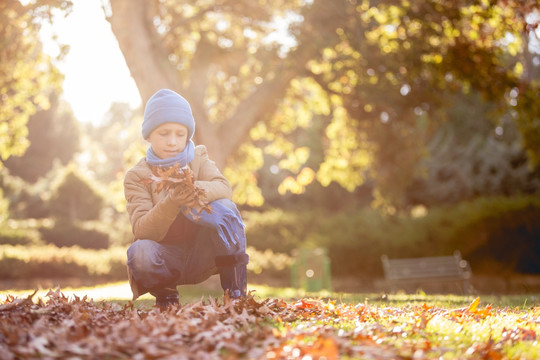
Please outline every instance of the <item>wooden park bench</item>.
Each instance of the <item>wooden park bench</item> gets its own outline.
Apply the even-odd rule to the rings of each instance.
[[[472,273],[468,262],[462,258],[459,251],[455,251],[453,256],[444,256],[413,258],[407,258],[391,259],[384,255],[381,258],[386,282],[390,287],[392,291],[401,290],[409,290],[415,286],[415,290],[422,289],[422,285],[435,284],[440,288],[443,283],[448,283],[453,282],[459,285],[462,292],[468,294],[471,290],[471,286],[470,281]]]

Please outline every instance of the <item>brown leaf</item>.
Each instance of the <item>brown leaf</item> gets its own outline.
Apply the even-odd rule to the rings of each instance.
[[[7,300],[8,302],[4,304],[0,305],[0,312],[4,311],[8,311],[18,306],[33,304],[32,298],[34,297],[37,292],[37,290],[35,290],[32,294],[28,295],[25,299],[16,299],[12,297],[8,297]]]
[[[205,199],[205,190],[195,185],[193,174],[188,168],[180,168],[179,164],[177,163],[172,166],[166,168],[155,166],[150,166],[152,173],[149,178],[140,180],[146,185],[151,184],[155,184],[154,192],[157,193],[170,190],[180,186],[182,187],[181,192],[190,192],[194,194],[196,201],[198,205],[195,212],[190,209],[186,209],[184,214],[186,215],[190,213],[196,221],[200,218],[200,214],[203,210],[209,214],[213,211],[211,206]]]

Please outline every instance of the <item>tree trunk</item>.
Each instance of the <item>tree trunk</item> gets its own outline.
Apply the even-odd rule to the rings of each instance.
[[[204,104],[207,78],[212,59],[208,54],[215,50],[202,39],[199,43],[191,66],[189,86],[183,88],[179,73],[169,61],[167,52],[160,36],[156,31],[152,20],[155,12],[154,1],[142,0],[110,0],[112,13],[109,20],[122,52],[144,102],[156,91],[161,88],[169,88],[178,92],[190,102],[196,122],[195,142],[207,146],[210,158],[214,160],[219,168],[223,169],[228,159],[248,137],[250,129],[259,121],[272,114],[283,97],[290,82],[298,73],[290,68],[276,71],[277,75],[273,79],[264,82],[240,103],[231,117],[217,124],[210,122]],[[303,68],[309,57],[305,53],[295,57],[296,68]]]
[[[153,1],[137,0],[110,0],[112,14],[108,19],[110,23],[131,74],[135,81],[144,104],[157,90],[162,88],[179,89],[175,73],[171,71],[171,67],[168,63],[166,54],[160,46],[160,41],[152,22],[153,14]]]

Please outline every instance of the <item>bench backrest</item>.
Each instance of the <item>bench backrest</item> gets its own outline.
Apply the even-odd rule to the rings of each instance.
[[[384,272],[386,280],[422,279],[425,278],[445,278],[466,279],[470,278],[471,274],[470,268],[468,262],[462,259],[460,253],[456,251],[453,256],[445,256],[398,259],[389,259],[385,254],[381,258]]]

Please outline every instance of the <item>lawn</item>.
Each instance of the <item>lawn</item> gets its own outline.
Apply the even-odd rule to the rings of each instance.
[[[36,358],[121,359],[169,358],[195,359],[410,359],[540,359],[540,309],[537,296],[509,296],[487,297],[416,294],[412,295],[348,294],[322,292],[313,294],[290,288],[274,288],[252,285],[250,295],[246,299],[234,301],[220,295],[220,290],[213,285],[202,287],[180,287],[181,306],[162,311],[153,307],[153,298],[146,296],[132,303],[128,298],[130,293],[126,282],[98,287],[74,289],[27,291],[0,291],[0,359]]]

